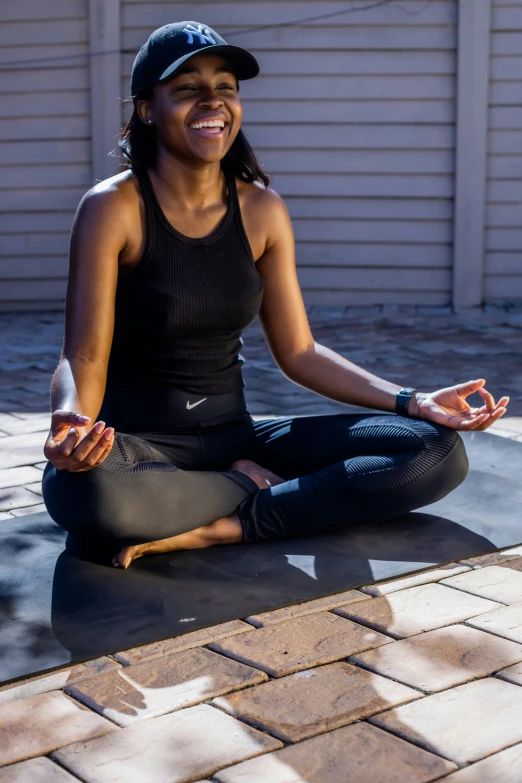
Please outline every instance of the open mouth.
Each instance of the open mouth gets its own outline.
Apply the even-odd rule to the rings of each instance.
[[[207,120],[195,120],[189,124],[189,128],[200,136],[207,137],[218,137],[223,136],[228,123],[222,119],[211,119]]]

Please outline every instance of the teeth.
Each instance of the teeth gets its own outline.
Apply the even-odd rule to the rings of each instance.
[[[199,129],[205,127],[217,127],[223,130],[225,123],[221,120],[209,120],[207,121],[196,121],[191,123],[190,127],[194,129]]]

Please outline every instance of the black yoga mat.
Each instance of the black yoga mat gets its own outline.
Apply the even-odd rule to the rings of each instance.
[[[382,523],[353,527],[342,533],[277,541],[249,546],[231,546],[143,558],[124,571],[110,567],[110,552],[81,550],[71,541],[66,549],[66,535],[43,513],[0,522],[1,623],[0,640],[0,682],[11,679],[177,635],[233,619],[311,599],[522,542],[522,444],[481,432],[463,434],[471,467],[467,480],[445,499],[420,510]]]

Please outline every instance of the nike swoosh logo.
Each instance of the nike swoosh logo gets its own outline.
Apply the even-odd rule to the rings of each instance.
[[[187,410],[190,410],[205,401],[208,398],[203,398],[203,399],[191,404],[189,401],[187,401],[186,406]]]

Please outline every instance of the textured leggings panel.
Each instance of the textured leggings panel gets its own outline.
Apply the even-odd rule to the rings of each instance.
[[[43,497],[51,517],[65,529],[80,536],[105,538],[117,544],[145,542],[175,536],[238,511],[245,543],[338,530],[359,523],[396,516],[435,502],[458,486],[467,476],[468,464],[462,439],[455,431],[425,421],[378,413],[374,414],[346,414],[254,422],[246,421],[191,435],[135,435],[117,433],[113,450],[102,466],[83,473],[59,472],[49,464],[44,472]],[[251,459],[285,479],[281,484],[260,492],[252,480],[229,467],[237,459]]]

